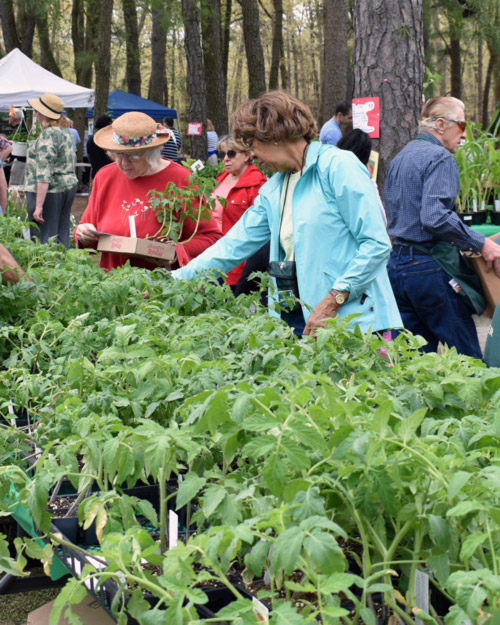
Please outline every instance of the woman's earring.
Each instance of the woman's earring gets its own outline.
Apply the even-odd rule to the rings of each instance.
[[[274,142],[274,145],[277,146],[278,144],[278,142]]]

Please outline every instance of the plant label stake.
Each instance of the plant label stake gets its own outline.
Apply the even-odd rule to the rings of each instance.
[[[429,575],[416,569],[414,584],[414,593],[417,606],[426,613],[429,613]],[[415,619],[416,625],[424,625],[423,621],[419,619]]]
[[[178,515],[172,510],[169,511],[168,543],[169,549],[173,548],[173,547],[177,546],[178,540]]]
[[[130,238],[137,238],[136,226],[135,221],[135,215],[129,217]]]
[[[253,597],[252,600],[253,610],[259,622],[264,623],[268,623],[269,617],[268,619],[269,610],[266,606],[255,597]]]
[[[500,199],[495,199],[494,201],[495,209],[496,211],[500,211]]]

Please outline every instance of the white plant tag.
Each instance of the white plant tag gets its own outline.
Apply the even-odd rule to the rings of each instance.
[[[261,602],[255,597],[253,597],[252,600],[253,607],[253,611],[255,614],[259,622],[267,623],[269,619],[268,620],[269,609]]]
[[[500,211],[500,199],[495,199],[494,201],[495,209],[496,211]]]
[[[135,215],[131,216],[129,216],[129,220],[130,236],[132,238],[137,238],[136,228],[135,219]]]
[[[22,226],[22,231],[23,237],[24,239],[29,241],[31,239],[30,232],[29,228]]]
[[[429,576],[424,572],[417,570],[415,573],[414,589],[415,595],[415,601],[417,606],[426,613],[429,614]],[[416,625],[424,625],[423,621],[419,619],[415,619]]]
[[[9,403],[8,408],[8,413],[14,415],[14,412],[13,408],[12,403]],[[16,420],[17,419],[13,418],[11,420],[11,425],[15,426],[16,422]]]
[[[203,169],[204,169],[204,165],[202,161],[199,159],[193,163],[190,167],[193,172],[199,171]]]
[[[481,203],[481,210],[485,210],[486,209],[486,205],[485,200],[482,200]]]
[[[477,212],[478,208],[477,207],[477,203],[476,199],[473,199],[472,202],[473,212]]]
[[[169,516],[168,541],[169,549],[177,546],[178,540],[178,524],[179,526],[178,516],[173,510],[169,510]]]

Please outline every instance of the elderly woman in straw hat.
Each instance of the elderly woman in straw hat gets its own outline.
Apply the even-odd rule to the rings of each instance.
[[[160,227],[154,210],[149,207],[149,193],[152,189],[163,191],[170,181],[180,188],[188,187],[190,171],[174,162],[161,157],[161,148],[170,138],[169,132],[160,133],[156,123],[150,116],[137,112],[128,112],[116,119],[112,125],[101,129],[93,136],[95,144],[108,152],[114,162],[100,169],[94,180],[88,205],[74,234],[77,243],[85,247],[96,246],[100,232],[130,237],[129,216],[135,216],[137,237],[142,238],[155,235]],[[183,228],[180,240],[188,242],[176,246],[177,262],[181,267],[214,243],[221,235],[217,225],[209,221],[200,220],[198,226],[187,217],[183,222]],[[107,270],[124,265],[129,259],[131,265],[152,269],[158,266],[145,259],[107,252],[101,254],[101,266]],[[188,241],[195,231],[193,238]]]
[[[28,103],[35,111],[35,115],[43,130],[35,144],[29,146],[26,163],[25,188],[29,220],[38,224],[30,228],[32,236],[39,238],[42,243],[47,243],[50,237],[57,236],[57,241],[69,248],[70,219],[71,209],[76,192],[77,180],[75,173],[74,150],[74,142],[67,128],[60,127],[59,122],[64,106],[63,100],[54,94],[46,93],[39,98],[28,99]]]

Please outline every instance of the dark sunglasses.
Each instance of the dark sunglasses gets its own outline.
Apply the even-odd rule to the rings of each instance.
[[[453,122],[457,124],[461,132],[464,132],[466,128],[466,122],[464,121],[454,120],[456,119],[443,118],[446,119],[448,121]]]
[[[231,149],[226,152],[227,151],[220,151],[218,152],[218,156],[220,159],[224,159],[227,154],[228,159],[229,158],[233,158],[236,156],[237,152],[236,150],[232,149]]]

